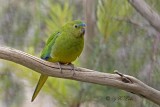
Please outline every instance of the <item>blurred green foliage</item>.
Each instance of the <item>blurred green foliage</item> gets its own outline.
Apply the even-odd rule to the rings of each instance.
[[[108,39],[108,36],[113,35],[113,33],[120,31],[120,29],[124,26],[122,26],[120,21],[116,21],[119,19],[119,20],[124,18],[131,13],[131,8],[128,3],[127,1],[123,1],[111,0],[100,0],[98,1],[97,12],[97,19],[98,17],[97,24],[100,32],[104,37],[104,39]]]
[[[48,14],[48,18],[45,19],[46,25],[47,25],[47,29],[46,33],[49,35],[51,35],[53,32],[54,31],[59,28],[63,25],[68,21],[71,21],[73,16],[72,15],[74,8],[74,6],[69,7],[69,3],[68,2],[64,2],[64,4],[62,5],[57,4],[59,3],[54,3],[50,4],[49,9],[50,10]]]
[[[85,43],[85,44],[94,46],[89,50],[91,54],[85,58],[86,57],[80,57],[89,60],[90,65],[89,68],[103,72],[108,72],[112,73],[116,69],[123,73],[135,76],[149,85],[159,90],[160,86],[159,71],[160,57],[158,53],[160,53],[160,41],[160,34],[155,31],[144,18],[137,13],[126,0],[100,0],[98,1],[92,0],[92,2],[96,2],[94,6],[95,10],[89,15],[95,15],[96,12],[95,20],[88,20],[88,23],[95,23],[95,33],[90,44]],[[16,0],[2,0],[0,3],[0,46],[8,46],[19,49],[31,54],[39,57],[41,51],[44,46],[47,39],[54,31],[68,21],[75,19],[81,19],[85,20],[88,15],[85,8],[89,7],[85,0],[44,0],[27,1],[23,0],[20,1]],[[147,100],[121,90],[110,87],[106,87],[98,85],[70,80],[68,80],[57,78],[49,78],[37,99],[37,104],[45,99],[45,104],[52,103],[56,107],[96,107],[103,107],[107,106],[122,107],[128,106],[135,107],[158,107],[158,106]],[[0,60],[0,95],[1,93],[0,102],[0,106],[7,107],[26,107],[25,102],[30,102],[31,96],[29,98],[26,89],[28,87],[30,88],[32,93],[40,75],[29,69],[11,62],[4,61]],[[160,8],[159,9],[160,2],[159,0],[151,1],[153,0],[147,0],[148,3],[159,12]],[[113,100],[121,96],[129,96],[134,99],[129,101],[127,100]],[[43,93],[50,98],[51,102],[42,97]],[[75,65],[81,66],[82,62],[76,60]],[[40,107],[33,103],[32,104],[33,107]],[[89,32],[85,36],[91,37]],[[110,100],[105,99],[110,97]]]

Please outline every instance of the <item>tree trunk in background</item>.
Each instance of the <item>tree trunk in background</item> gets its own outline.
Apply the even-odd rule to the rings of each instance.
[[[85,44],[81,59],[81,65],[85,67],[89,67],[90,68],[89,62],[90,58],[90,57],[92,54],[93,46],[94,48],[93,40],[95,36],[96,21],[95,16],[95,9],[96,5],[95,7],[96,1],[94,0],[83,0],[83,4],[85,17],[86,25],[87,23],[85,38]]]

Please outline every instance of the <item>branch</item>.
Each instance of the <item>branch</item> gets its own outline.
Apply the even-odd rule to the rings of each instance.
[[[75,80],[92,83],[98,84],[106,86],[110,86],[118,88],[144,97],[149,100],[152,101],[157,104],[160,105],[160,91],[157,90],[150,87],[134,77],[128,75],[124,75],[116,71],[117,74],[104,73],[96,71],[78,67],[75,67],[75,70],[74,75],[71,67],[66,65],[62,65],[62,74],[61,72],[58,65],[55,63],[48,62],[43,60],[39,58],[28,54],[18,50],[10,48],[4,47],[0,47],[0,58],[3,59],[7,60],[20,64],[33,70],[39,73],[45,74],[54,77],[63,78]]]
[[[157,12],[152,9],[144,0],[128,0],[128,2],[142,15],[147,21],[148,19],[148,21],[152,26],[154,28],[159,32],[160,32],[160,17]]]

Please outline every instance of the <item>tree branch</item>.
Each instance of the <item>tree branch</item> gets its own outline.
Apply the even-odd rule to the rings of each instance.
[[[148,21],[152,26],[154,28],[159,32],[160,32],[160,18],[159,14],[155,11],[143,0],[128,0],[128,2],[142,15],[147,21],[148,19]]]
[[[0,47],[0,58],[3,59],[7,60],[20,64],[33,70],[39,73],[45,74],[54,77],[63,78],[81,81],[98,84],[106,86],[110,86],[118,88],[144,97],[149,100],[152,101],[157,104],[160,105],[160,91],[157,90],[151,87],[150,87],[134,77],[128,75],[124,75],[116,71],[117,74],[104,73],[96,71],[78,67],[75,67],[75,73],[73,76],[73,72],[71,67],[66,65],[63,65],[62,68],[62,74],[61,72],[58,65],[55,63],[48,62],[43,60],[39,58],[28,54],[18,50],[10,48],[4,47]]]

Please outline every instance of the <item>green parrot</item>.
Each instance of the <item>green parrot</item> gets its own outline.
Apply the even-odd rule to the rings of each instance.
[[[41,58],[47,61],[54,62],[54,63],[57,62],[60,64],[70,64],[78,57],[79,57],[83,49],[84,45],[84,40],[85,28],[86,24],[83,22],[79,20],[75,20],[67,23],[59,29],[52,34],[47,41],[47,42],[41,54]],[[38,94],[48,77],[49,76],[45,75],[41,74],[41,75],[35,90],[31,101],[35,101],[34,100]]]

